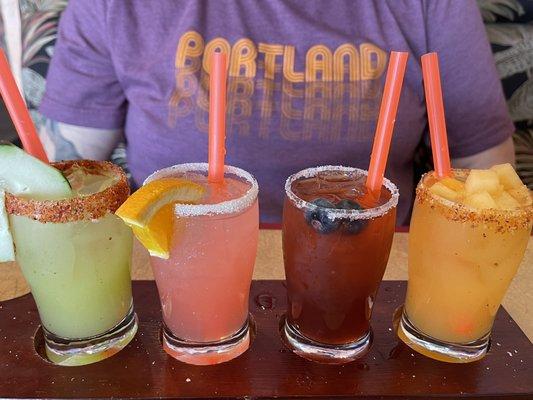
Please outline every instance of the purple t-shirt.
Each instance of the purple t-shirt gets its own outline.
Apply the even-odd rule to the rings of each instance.
[[[275,0],[159,1],[130,0],[71,0],[61,20],[58,40],[48,77],[47,87],[41,110],[48,117],[65,123],[96,128],[125,128],[129,166],[137,185],[154,170],[179,163],[207,161],[208,91],[209,54],[216,48],[229,54],[227,112],[227,163],[249,170],[259,181],[262,222],[279,222],[284,194],[283,184],[287,176],[306,167],[329,164],[367,168],[390,50],[402,50],[410,53],[386,175],[399,186],[401,195],[398,213],[398,225],[407,222],[413,195],[413,161],[415,148],[425,136],[427,122],[419,57],[430,50],[439,53],[451,157],[465,157],[499,144],[510,136],[513,127],[508,115],[484,28],[474,0],[464,1]]]

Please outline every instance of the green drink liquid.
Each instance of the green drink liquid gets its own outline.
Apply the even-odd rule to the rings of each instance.
[[[110,330],[123,320],[132,305],[131,280],[130,276],[132,241],[132,231],[115,214],[109,213],[95,220],[87,219],[61,223],[36,221],[29,217],[20,215],[9,215],[10,226],[16,248],[16,258],[30,287],[38,308],[42,323],[48,332],[62,338],[80,339],[98,335]],[[99,192],[115,183],[119,177],[109,174],[95,175],[86,173],[75,165],[63,172],[71,184],[75,196],[85,196]]]

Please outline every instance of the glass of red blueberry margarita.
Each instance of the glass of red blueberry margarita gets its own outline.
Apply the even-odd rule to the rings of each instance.
[[[372,333],[369,322],[375,297],[387,264],[393,237],[399,193],[395,185],[385,178],[378,198],[376,193],[368,193],[365,184],[367,171],[355,168],[336,166],[323,166],[303,170],[289,177],[285,186],[286,195],[283,212],[283,249],[288,298],[288,310],[282,330],[282,336],[286,345],[296,354],[314,361],[339,364],[353,361],[367,352],[372,342]]]

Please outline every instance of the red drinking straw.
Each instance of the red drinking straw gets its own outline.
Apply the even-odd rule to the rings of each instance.
[[[23,100],[10,68],[8,61],[3,50],[0,48],[0,92],[21,141],[26,152],[46,163],[49,162],[32,120]]]
[[[437,53],[427,53],[421,57],[426,102],[434,167],[438,177],[443,178],[451,175],[451,170],[446,127],[444,112],[439,65]]]
[[[220,52],[213,52],[211,59],[210,79],[209,88],[210,93],[209,116],[209,122],[208,181],[214,183],[222,182],[224,178],[225,150],[225,125],[226,103],[226,55]]]
[[[376,128],[374,141],[370,161],[369,170],[366,182],[366,187],[373,193],[380,193],[390,147],[391,140],[399,102],[408,56],[408,52],[399,52],[391,51],[386,79],[380,109]]]

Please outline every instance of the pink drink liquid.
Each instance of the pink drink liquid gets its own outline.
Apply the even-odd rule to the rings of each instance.
[[[214,215],[192,215],[186,216],[188,212],[174,214],[174,226],[169,259],[150,257],[161,301],[164,321],[167,327],[175,337],[185,341],[205,343],[219,341],[232,336],[244,326],[248,316],[248,299],[256,253],[258,236],[258,207],[257,198],[252,198],[251,204]],[[200,204],[205,205],[217,205],[213,208],[222,208],[218,203],[242,198],[252,185],[242,178],[233,175],[227,176],[223,185],[215,185],[208,183],[205,174],[188,172],[171,175],[183,177],[206,187],[206,193]]]

